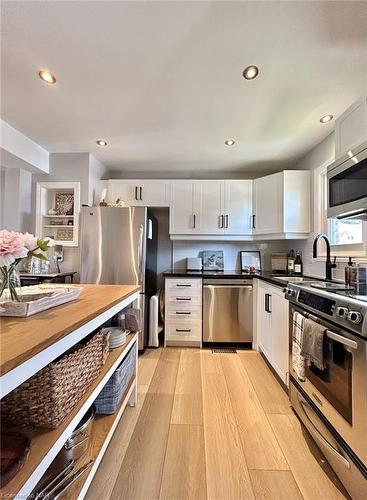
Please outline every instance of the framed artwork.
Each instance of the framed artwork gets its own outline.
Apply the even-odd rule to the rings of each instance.
[[[252,272],[256,271],[257,272],[261,271],[261,256],[260,251],[242,251],[240,252],[241,264],[241,271],[248,272]]]
[[[73,229],[71,228],[66,228],[64,229],[58,229],[56,235],[56,240],[61,241],[72,241],[73,239]]]
[[[69,192],[70,193],[64,192],[60,192],[55,194],[55,208],[57,215],[73,215],[74,211],[74,194]]]
[[[203,270],[215,270],[222,271],[224,268],[224,262],[223,251],[221,250],[213,251],[215,250],[203,250],[202,254],[203,262]]]

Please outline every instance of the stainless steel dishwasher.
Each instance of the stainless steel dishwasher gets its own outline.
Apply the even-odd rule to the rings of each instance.
[[[208,279],[203,280],[203,342],[224,343],[248,343],[253,341],[253,288],[252,281],[245,279]]]

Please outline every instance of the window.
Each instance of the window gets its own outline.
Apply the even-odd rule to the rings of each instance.
[[[315,170],[315,227],[318,228],[318,232],[323,232],[327,234],[333,249],[333,253],[340,256],[366,256],[366,243],[367,239],[366,232],[366,223],[358,220],[349,220],[327,219],[327,164]]]

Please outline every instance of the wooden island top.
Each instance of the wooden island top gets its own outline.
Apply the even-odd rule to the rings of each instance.
[[[83,290],[79,299],[47,310],[26,318],[0,317],[0,372],[2,376],[30,359],[45,349],[51,346],[82,326],[112,308],[140,290],[140,286],[130,285],[86,285],[82,284],[72,286],[82,286]]]

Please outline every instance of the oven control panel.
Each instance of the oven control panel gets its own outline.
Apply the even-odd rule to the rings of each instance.
[[[296,283],[289,283],[284,291],[286,299],[293,303],[305,307],[307,311],[316,316],[331,320],[340,327],[345,328],[352,332],[356,333],[367,339],[367,302],[355,299],[344,292],[339,292],[317,289],[317,290],[310,284],[304,283],[300,284]]]
[[[333,316],[335,308],[336,302],[334,300],[314,294],[304,290],[300,290],[298,296],[298,302],[306,305],[314,309],[330,316]]]

